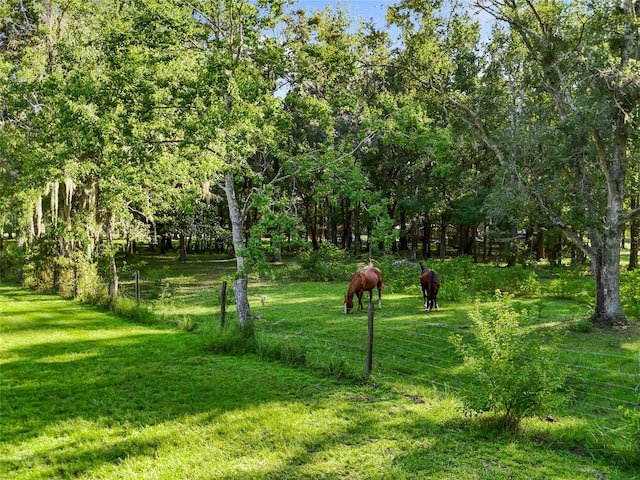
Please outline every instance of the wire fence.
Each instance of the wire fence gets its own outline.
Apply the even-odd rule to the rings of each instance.
[[[343,367],[357,375],[371,374],[376,381],[398,384],[429,386],[441,392],[462,395],[471,382],[478,381],[461,373],[462,360],[450,339],[451,335],[459,335],[472,342],[474,332],[467,326],[452,326],[436,319],[443,318],[437,314],[400,322],[392,320],[389,316],[378,318],[374,312],[372,339],[365,320],[366,313],[357,315],[357,329],[353,327],[353,316],[328,326],[319,326],[313,322],[290,322],[266,321],[257,316],[256,330],[266,337],[277,337],[305,349],[308,362],[319,365],[328,358],[341,362]],[[605,345],[599,351],[582,349],[571,346],[561,346],[555,365],[569,371],[563,392],[570,404],[580,407],[566,412],[577,411],[595,421],[617,415],[620,408],[634,410],[640,408],[640,349],[634,346],[633,337],[626,342],[622,331],[619,344]],[[181,305],[189,305],[189,311],[199,302],[207,302],[200,310],[208,323],[205,329],[219,324],[221,307],[222,282],[218,280],[153,279],[136,277],[135,272],[121,277],[120,294],[146,304],[168,302],[179,312]],[[232,309],[233,297],[228,295],[225,303]]]

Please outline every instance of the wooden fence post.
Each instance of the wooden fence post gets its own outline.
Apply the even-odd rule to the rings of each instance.
[[[140,304],[140,286],[139,281],[140,279],[139,270],[136,270],[135,275],[135,288],[136,302],[139,307]]]
[[[370,300],[368,307],[368,334],[367,357],[366,374],[368,378],[371,374],[372,368],[373,346],[374,315],[374,309],[373,304]]]
[[[222,282],[221,291],[220,305],[221,311],[221,316],[220,318],[221,326],[223,329],[225,325],[226,307],[226,295],[227,283],[228,282],[224,281]]]

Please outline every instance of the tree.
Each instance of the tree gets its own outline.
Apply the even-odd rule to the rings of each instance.
[[[291,152],[299,166],[296,177],[305,188],[301,190],[306,221],[314,249],[318,249],[319,228],[323,230],[330,241],[338,242],[338,230],[341,223],[341,242],[343,248],[352,250],[357,258],[361,253],[360,236],[363,213],[379,200],[372,194],[370,181],[360,162],[362,151],[368,147],[373,134],[362,122],[363,111],[366,107],[361,94],[362,66],[360,62],[363,51],[350,27],[349,19],[343,11],[327,9],[307,17],[305,11],[300,11],[290,18],[286,29],[287,45],[293,56],[290,77],[290,89],[285,100],[285,108],[292,114],[294,123],[291,133]]]
[[[185,53],[176,65],[181,72],[178,80],[170,88],[169,106],[177,110],[174,135],[183,135],[175,140],[181,143],[184,152],[194,152],[192,160],[198,164],[199,181],[215,181],[225,193],[228,208],[236,260],[236,276],[233,287],[239,324],[243,331],[251,334],[253,324],[248,297],[248,253],[245,238],[247,213],[249,209],[252,188],[243,191],[240,187],[244,185],[260,185],[263,179],[260,169],[253,169],[251,161],[258,153],[267,151],[277,144],[277,120],[280,108],[279,101],[274,95],[277,79],[282,76],[283,50],[278,40],[266,34],[282,15],[281,1],[218,0],[185,2],[180,4],[179,18],[167,18],[159,11],[155,22],[183,31]]]
[[[640,32],[637,19],[640,3],[630,0],[597,3],[524,1],[518,0],[500,1],[483,0],[477,2],[478,6],[509,26],[514,35],[510,41],[521,41],[527,71],[520,84],[526,90],[529,102],[548,107],[543,114],[531,103],[525,104],[521,114],[529,114],[526,120],[539,127],[536,147],[518,151],[518,155],[505,155],[505,149],[496,148],[496,143],[486,135],[488,131],[480,126],[478,130],[504,165],[510,168],[518,182],[537,202],[552,222],[589,258],[596,283],[594,320],[604,324],[627,323],[620,301],[620,246],[625,223],[640,215],[640,208],[625,209],[625,190],[627,186],[628,156],[630,130],[635,123],[640,95]],[[525,116],[518,126],[524,127]]]
[[[486,194],[483,183],[494,168],[471,149],[472,141],[467,138],[468,125],[457,117],[456,100],[460,92],[473,93],[477,87],[481,63],[476,51],[479,34],[478,26],[459,6],[458,2],[451,2],[451,8],[443,8],[443,2],[420,2],[413,0],[405,0],[394,3],[388,12],[387,19],[400,28],[402,42],[391,65],[401,86],[419,98],[432,122],[434,132],[442,131],[442,141],[433,143],[427,178],[430,192],[428,206],[429,218],[425,222],[425,231],[429,237],[431,223],[439,221],[440,239],[440,258],[446,255],[447,229],[451,223],[457,223],[460,242],[459,249],[468,253],[472,249],[483,201]],[[464,206],[466,211],[462,214],[457,213]],[[483,159],[486,163],[479,168],[479,164]],[[471,214],[469,207],[479,213]]]
[[[2,86],[10,100],[6,105],[4,124],[0,136],[8,147],[5,152],[16,178],[14,199],[20,202],[22,213],[22,239],[28,245],[50,236],[56,246],[49,260],[55,262],[56,257],[75,258],[84,257],[84,261],[98,263],[101,257],[107,261],[106,273],[112,297],[117,295],[117,275],[114,239],[118,236],[132,238],[135,232],[146,238],[145,220],[151,219],[155,208],[152,185],[159,186],[159,180],[173,182],[173,176],[165,174],[177,170],[166,166],[163,160],[174,160],[157,140],[163,132],[156,122],[156,88],[165,56],[162,39],[168,36],[153,35],[147,19],[157,4],[153,2],[85,2],[69,0],[53,2],[11,2],[8,6],[7,39],[2,48]]]

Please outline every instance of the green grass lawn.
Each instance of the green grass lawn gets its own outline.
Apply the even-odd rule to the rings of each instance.
[[[468,380],[458,373],[460,363],[448,339],[452,333],[469,334],[468,302],[441,303],[441,311],[426,317],[419,296],[411,290],[383,293],[383,309],[375,311],[374,367],[371,382],[348,380],[363,375],[366,338],[366,313],[345,316],[341,311],[345,284],[252,277],[250,298],[259,338],[267,342],[282,338],[303,352],[308,368],[267,361],[255,355],[221,356],[210,352],[210,335],[219,321],[219,281],[234,271],[230,261],[201,257],[185,265],[170,260],[144,265],[149,277],[162,278],[161,294],[143,301],[161,320],[142,324],[67,300],[0,285],[0,426],[0,479],[110,478],[199,479],[322,478],[405,479],[629,479],[640,478],[637,457],[626,456],[619,443],[617,404],[637,401],[633,389],[640,381],[638,358],[640,335],[636,324],[625,330],[595,330],[585,333],[568,329],[584,311],[584,305],[571,299],[536,297],[518,298],[523,307],[540,309],[540,328],[563,329],[561,362],[573,366],[566,394],[569,400],[546,418],[527,418],[520,434],[502,433],[481,420],[463,415],[459,394]],[[352,376],[336,379],[336,365]],[[195,324],[192,332],[175,327]]]
[[[578,451],[559,450],[529,437],[484,432],[459,414],[455,398],[417,387],[409,393],[390,388],[360,386],[254,358],[214,356],[206,348],[204,337],[166,328],[137,326],[100,311],[56,298],[4,287],[0,289],[2,312],[2,397],[1,476],[8,479],[91,478],[535,478],[634,478],[633,474],[603,459],[592,459]],[[555,427],[556,434],[573,425]]]

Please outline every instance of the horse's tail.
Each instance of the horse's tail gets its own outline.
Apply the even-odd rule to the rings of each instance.
[[[435,271],[431,270],[429,273],[428,278],[428,288],[431,296],[432,294],[433,296],[434,288],[434,283],[436,274]]]

